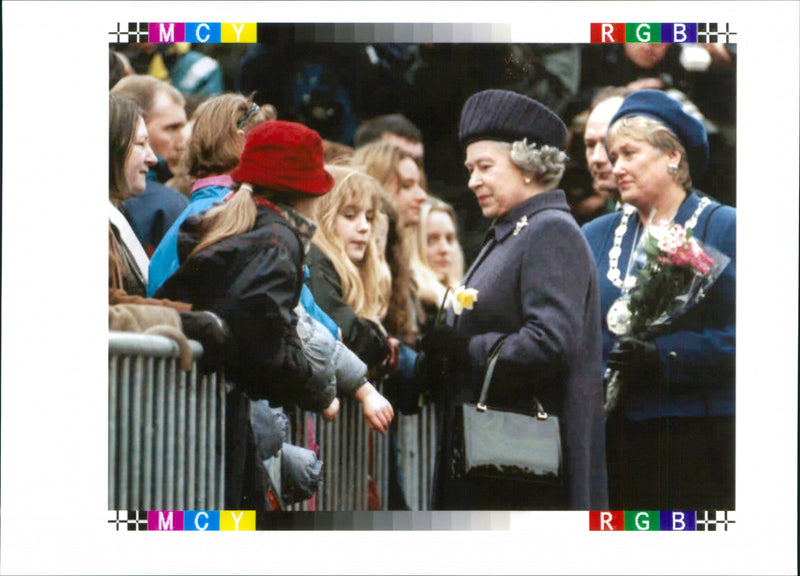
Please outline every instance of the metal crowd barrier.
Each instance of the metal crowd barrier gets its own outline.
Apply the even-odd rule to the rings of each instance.
[[[421,407],[419,414],[411,415],[398,415],[398,422],[400,453],[400,466],[406,501],[412,511],[425,511],[429,509],[430,497],[430,490],[433,478],[433,468],[436,452],[436,442],[437,438],[435,416],[435,406],[431,404],[426,404]]]
[[[224,510],[224,475],[225,385],[221,374],[199,375],[196,362],[202,354],[202,346],[190,340],[194,360],[192,370],[188,372],[178,369],[180,351],[177,344],[167,337],[123,332],[109,332],[108,499],[109,510]]]
[[[389,444],[387,436],[370,431],[364,418],[360,404],[352,399],[341,399],[340,413],[333,422],[327,423],[317,414],[295,410],[291,417],[291,444],[318,450],[318,456],[323,462],[323,484],[314,499],[289,507],[293,510],[345,511],[370,509],[370,490],[376,491],[381,511],[388,508],[389,474]],[[404,415],[396,413],[400,459],[399,466],[407,503],[412,510],[428,510],[436,440],[435,413],[433,405],[424,405],[419,415]]]
[[[370,431],[359,402],[348,398],[342,398],[339,414],[333,422],[327,422],[318,414],[296,410],[291,415],[291,444],[317,450],[319,459],[323,461],[323,479],[321,487],[313,499],[291,506],[290,510],[349,511],[370,510],[370,490],[380,498],[380,510],[387,510],[388,494],[388,444],[386,436]],[[373,498],[372,506],[377,505]]]
[[[200,375],[196,363],[203,351],[198,342],[190,341],[194,359],[192,371],[179,370],[179,346],[168,337],[109,331],[108,504],[111,510],[224,510],[225,401],[226,387],[222,374]],[[335,421],[327,424],[319,414],[290,409],[290,443],[316,450],[323,463],[323,482],[317,494],[310,500],[289,506],[289,510],[356,511],[374,509],[377,503],[370,495],[378,496],[378,509],[387,510],[389,485],[389,445],[387,436],[370,431],[358,402],[345,398]],[[433,405],[425,405],[417,416],[396,414],[400,457],[400,469],[407,502],[412,510],[427,510],[435,452],[436,434]],[[273,460],[269,472],[280,487],[280,467],[278,458]]]

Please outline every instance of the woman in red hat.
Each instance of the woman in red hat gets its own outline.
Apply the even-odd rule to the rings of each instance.
[[[315,225],[300,212],[310,200],[327,192],[333,187],[333,179],[324,168],[322,140],[316,132],[300,124],[274,120],[260,125],[249,132],[238,167],[230,175],[240,185],[225,203],[186,220],[179,233],[178,252],[182,266],[156,293],[160,296],[191,302],[195,308],[215,312],[229,324],[234,342],[228,355],[225,374],[237,387],[228,395],[226,426],[226,471],[225,506],[229,509],[265,509],[263,479],[253,472],[257,464],[248,415],[248,400],[266,398],[274,405],[291,404],[332,418],[338,409],[335,385],[315,374],[303,353],[302,344],[294,327],[295,312],[304,278],[303,262]]]

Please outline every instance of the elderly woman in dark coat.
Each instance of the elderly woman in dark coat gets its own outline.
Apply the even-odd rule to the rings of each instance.
[[[607,505],[602,398],[601,337],[596,267],[588,246],[571,214],[563,191],[556,189],[564,169],[567,130],[559,118],[539,102],[510,91],[488,90],[473,95],[466,102],[461,115],[459,139],[466,148],[466,166],[470,175],[469,184],[485,216],[494,219],[482,249],[463,280],[466,288],[478,292],[471,309],[447,310],[447,327],[435,330],[422,343],[428,357],[445,356],[448,366],[455,367],[438,382],[441,436],[438,448],[432,506],[437,509],[604,509]],[[505,336],[487,402],[488,406],[532,413],[534,395],[548,411],[560,416],[565,483],[559,488],[456,477],[457,463],[454,452],[459,446],[456,412],[461,403],[476,402],[491,348]]]

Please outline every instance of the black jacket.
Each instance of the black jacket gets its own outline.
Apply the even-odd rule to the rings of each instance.
[[[351,307],[343,301],[341,280],[333,264],[317,246],[312,245],[308,253],[308,263],[310,274],[308,285],[318,305],[341,329],[343,342],[367,364],[370,370],[377,370],[390,353],[388,340],[373,322],[357,316]]]
[[[195,230],[201,214],[185,220],[179,232],[178,249],[181,266],[158,291],[157,295],[192,303],[195,309],[214,311],[227,322],[234,336],[235,347],[226,366],[226,375],[252,399],[267,398],[272,405],[291,403],[308,410],[320,411],[326,408],[335,397],[335,386],[314,377],[295,328],[297,319],[293,310],[297,306],[303,279],[303,249],[298,233],[280,214],[268,208],[259,207],[256,222],[251,231],[231,237],[206,248],[186,261],[186,256],[197,243]]]

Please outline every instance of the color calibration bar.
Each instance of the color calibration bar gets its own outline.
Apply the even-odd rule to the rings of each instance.
[[[637,531],[650,532],[654,531],[681,532],[728,531],[728,526],[734,524],[732,511],[590,511],[589,516],[589,531],[611,532],[630,531]]]
[[[288,31],[290,41],[297,42],[368,43],[395,42],[424,43],[431,42],[452,43],[511,42],[511,25],[499,23],[375,23],[334,23],[300,24],[194,22],[117,22],[115,30],[109,32],[109,42],[114,43],[167,43],[184,42],[202,44],[269,42],[279,32],[284,38]],[[701,23],[590,23],[590,43],[734,43],[736,34],[730,28],[730,23],[705,22]]]
[[[112,516],[107,523],[118,531],[197,531],[206,532],[229,531],[308,530],[366,530],[370,531],[399,530],[423,531],[428,530],[510,530],[511,515],[505,511],[490,512],[460,511],[431,513],[414,511],[388,512],[384,511],[330,512],[234,511],[174,511],[111,511]]]
[[[111,511],[113,517],[107,521],[118,531],[195,531],[200,532],[286,530],[445,530],[511,530],[511,515],[508,511],[398,512],[263,512],[234,510],[222,511],[174,511]],[[589,530],[601,532],[702,532],[727,531],[735,522],[732,511],[589,511]]]

